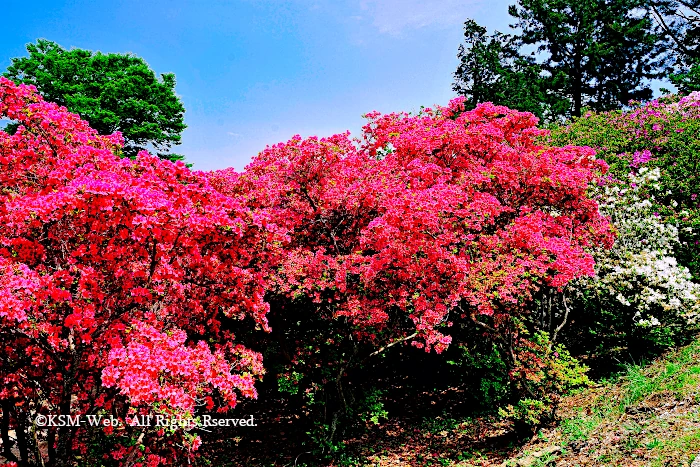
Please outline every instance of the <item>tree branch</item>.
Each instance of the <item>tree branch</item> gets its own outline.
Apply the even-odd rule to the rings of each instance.
[[[418,335],[417,331],[412,334],[396,340],[382,347],[376,351],[370,354],[369,357],[371,357],[379,354],[383,352],[389,348],[395,345],[409,340],[412,339]]]

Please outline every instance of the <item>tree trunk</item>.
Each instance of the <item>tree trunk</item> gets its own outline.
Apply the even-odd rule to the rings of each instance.
[[[56,466],[59,467],[70,467],[72,464],[71,460],[72,442],[72,434],[71,427],[67,426],[59,426],[57,431]],[[72,387],[72,376],[65,379],[64,384],[64,393],[59,408],[59,415],[71,415],[71,393],[69,387]]]
[[[581,57],[577,51],[575,58],[574,69],[573,84],[572,95],[574,102],[573,116],[577,118],[581,116],[582,110],[582,90],[583,86],[582,79],[583,79],[580,67],[581,67]]]
[[[0,434],[3,445],[3,457],[9,461],[18,462],[17,457],[12,452],[13,443],[9,436],[10,422],[10,413],[12,402],[8,400],[3,400],[1,404],[2,412],[2,418],[0,421]]]
[[[71,416],[71,407],[73,388],[75,381],[75,370],[78,359],[76,350],[73,343],[73,335],[69,336],[70,350],[71,357],[69,366],[65,370],[63,382],[63,387],[59,409],[59,415]],[[57,432],[56,467],[70,467],[72,464],[72,445],[73,427],[67,426],[59,426]]]
[[[48,428],[47,441],[48,463],[49,467],[55,466],[56,462],[56,450],[55,446],[56,440],[56,430],[53,426]]]
[[[18,448],[20,456],[20,460],[19,465],[22,466],[29,465],[29,448],[27,436],[27,432],[26,421],[21,414],[15,411],[15,415],[17,420],[16,433],[17,440],[18,444]]]
[[[583,79],[582,60],[583,62],[582,52],[585,46],[580,38],[581,30],[581,18],[579,18],[576,37],[573,46],[574,48],[572,68],[572,79],[573,83],[572,92],[572,97],[574,102],[573,117],[577,118],[581,116],[583,103]]]

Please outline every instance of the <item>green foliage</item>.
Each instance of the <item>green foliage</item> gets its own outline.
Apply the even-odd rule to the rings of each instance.
[[[182,160],[182,156],[168,152],[171,146],[180,143],[181,134],[186,127],[184,123],[184,107],[175,93],[175,76],[171,73],[162,74],[159,80],[143,59],[131,54],[106,54],[79,49],[67,50],[53,42],[41,38],[37,43],[27,45],[28,57],[13,58],[11,64],[3,75],[16,82],[34,85],[45,99],[66,107],[70,111],[78,114],[101,134],[109,134],[120,130],[125,140],[123,155],[132,157],[150,145],[157,151],[159,157],[171,160]]]
[[[544,401],[536,399],[525,398],[517,401],[514,405],[510,404],[504,407],[500,407],[498,411],[499,415],[504,418],[515,422],[519,422],[529,426],[536,426],[541,424],[544,419],[549,418],[549,413],[552,409],[546,405]]]
[[[360,419],[367,423],[371,422],[372,424],[376,425],[380,424],[379,420],[388,418],[388,411],[384,409],[384,404],[382,398],[385,392],[375,388],[371,388],[366,394],[358,409]]]
[[[330,423],[317,419],[313,421],[313,428],[305,433],[309,436],[311,451],[318,456],[325,456],[330,459],[341,453],[345,446],[343,442],[336,435],[337,426],[339,422],[335,417]]]
[[[561,424],[561,429],[563,433],[568,441],[585,441],[589,439],[591,432],[602,422],[602,418],[599,414],[585,415],[585,408],[581,407],[578,416],[563,420]]]
[[[607,434],[611,428],[616,429],[626,420],[622,432],[627,437],[604,455],[612,465],[629,465],[619,457],[627,450],[640,446],[655,450],[648,465],[680,465],[676,456],[680,453],[696,454],[700,439],[696,430],[689,431],[683,419],[697,419],[697,413],[693,410],[670,411],[666,409],[668,403],[680,400],[682,405],[698,394],[698,375],[700,371],[697,364],[700,353],[700,341],[696,340],[691,345],[672,351],[652,364],[628,365],[621,374],[601,384],[599,389],[585,398],[584,405],[578,409],[576,414],[562,421],[561,430],[566,441],[571,442],[599,439]],[[635,413],[634,417],[627,417],[631,413]]]
[[[302,374],[295,371],[290,371],[292,372],[280,374],[277,379],[278,385],[278,389],[280,392],[292,394],[298,394],[299,390],[299,383],[303,376]]]
[[[685,94],[696,91],[700,91],[700,62],[695,62],[688,68],[679,72],[669,76],[670,81],[675,85],[680,93]]]
[[[514,382],[516,399],[513,403],[499,409],[499,415],[516,423],[528,426],[536,426],[553,419],[561,397],[574,389],[589,385],[590,381],[586,375],[588,368],[580,363],[561,345],[552,345],[547,332],[538,331],[530,338],[526,338],[526,332],[522,331],[523,335],[518,346],[514,349],[515,359],[514,365],[510,373]]]
[[[492,410],[502,404],[511,394],[511,384],[509,376],[507,363],[496,344],[491,342],[487,342],[483,345],[473,346],[461,345],[462,357],[459,362],[460,366],[475,387],[471,390],[476,392],[479,403],[483,408]]]
[[[568,109],[569,102],[547,91],[552,88],[558,86],[557,81],[562,75],[553,78],[543,73],[542,68],[530,57],[520,55],[517,36],[496,32],[492,35],[486,35],[486,29],[469,19],[464,26],[464,44],[460,45],[458,55],[460,64],[454,75],[453,91],[468,98],[465,104],[467,109],[472,109],[479,103],[488,102],[530,112],[545,121],[553,121]]]
[[[518,0],[517,4],[509,6],[509,12],[516,20],[515,26],[522,30],[522,44],[536,48],[543,58],[540,63],[543,69],[552,76],[561,75],[566,78],[556,81],[562,86],[551,91],[569,99],[571,104],[570,115],[580,116],[585,105],[599,111],[620,108],[631,100],[649,99],[653,95],[647,80],[663,75],[664,49],[660,44],[645,0]]]
[[[386,391],[373,387],[369,387],[354,402],[335,412],[328,418],[317,418],[313,420],[313,427],[306,433],[309,437],[311,447],[318,455],[336,459],[344,457],[344,439],[350,433],[360,433],[369,425],[379,425],[381,420],[388,418],[389,414],[384,405],[383,398]],[[309,405],[316,405],[325,411],[327,408],[323,402],[315,399],[315,393],[321,388],[316,388],[316,391],[307,391],[307,398]]]
[[[387,418],[389,414],[384,407],[383,397],[384,391],[371,387],[353,403],[333,412],[326,418],[316,417],[311,420],[312,426],[306,433],[309,440],[309,446],[314,454],[322,458],[339,460],[343,459],[351,464],[351,456],[344,452],[345,447],[344,440],[350,433],[360,433],[369,424],[376,425],[380,424],[380,420]],[[329,409],[322,400],[316,398],[317,393],[327,396],[327,393],[320,392],[320,388],[316,386],[314,391],[306,391],[307,404],[325,412]]]
[[[490,332],[483,332],[494,325],[493,320],[482,316],[483,325],[473,329],[477,334],[462,331],[454,334],[459,341],[459,357],[453,356],[447,363],[463,373],[462,379],[468,386],[465,390],[475,398],[480,410],[486,413],[497,414],[513,423],[517,431],[530,432],[532,428],[552,420],[562,396],[577,388],[587,386],[590,382],[586,374],[588,368],[577,361],[562,344],[552,344],[549,333],[542,331],[531,332],[527,330],[538,327],[530,320],[535,316],[530,314],[526,320],[509,319],[509,323],[500,323],[505,335],[502,339]],[[453,348],[450,353],[456,353]]]

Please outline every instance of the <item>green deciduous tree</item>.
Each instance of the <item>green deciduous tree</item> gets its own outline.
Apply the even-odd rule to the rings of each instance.
[[[180,143],[181,134],[186,127],[184,123],[184,106],[174,91],[176,77],[171,73],[161,74],[160,80],[143,59],[132,54],[106,54],[79,49],[67,50],[53,42],[41,38],[37,43],[27,45],[29,57],[13,58],[11,64],[3,75],[16,82],[34,85],[46,100],[55,102],[78,114],[103,135],[119,131],[123,134],[125,141],[123,155],[132,157],[142,149],[153,149],[162,159],[181,160],[182,156],[169,152],[171,147]]]

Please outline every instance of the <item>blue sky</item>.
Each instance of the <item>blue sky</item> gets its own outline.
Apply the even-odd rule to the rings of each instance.
[[[139,1],[135,0],[56,0],[50,1],[10,2],[2,8],[6,19],[0,29],[0,70],[8,67],[11,57],[26,55],[25,45],[43,37],[68,48],[75,47],[106,52],[131,52],[145,59],[157,73],[174,72],[177,78],[176,90],[183,100],[188,128],[183,135],[183,144],[175,149],[198,169],[207,170],[234,166],[239,171],[266,145],[288,140],[293,134],[324,136],[348,130],[357,135],[363,123],[362,114],[374,110],[385,112],[417,109],[422,105],[445,104],[453,95],[451,85],[464,20],[470,16],[489,28],[508,28],[507,0],[198,0]]]

